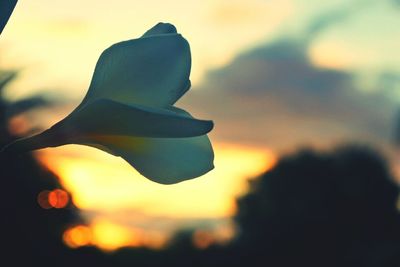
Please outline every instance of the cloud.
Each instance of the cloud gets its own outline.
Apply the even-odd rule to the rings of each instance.
[[[213,138],[217,140],[246,143],[281,150],[293,149],[293,146],[312,145],[325,145],[345,141],[364,141],[378,143],[389,142],[393,126],[393,118],[396,108],[396,104],[379,91],[375,93],[367,93],[356,87],[351,73],[339,70],[319,68],[310,62],[307,55],[308,43],[290,38],[284,38],[239,55],[230,65],[209,73],[206,82],[197,90],[193,90],[181,104],[193,106],[199,115],[214,118],[216,125]]]
[[[208,73],[206,81],[196,90],[192,90],[180,104],[191,106],[199,115],[214,118],[216,126],[212,137],[216,140],[245,143],[287,151],[303,145],[324,146],[347,141],[366,142],[387,146],[391,142],[397,105],[392,94],[387,94],[391,89],[387,86],[388,80],[393,81],[393,76],[385,77],[383,86],[371,93],[358,86],[352,73],[345,71],[318,67],[311,62],[308,52],[314,38],[329,27],[334,26],[368,6],[370,0],[352,2],[353,3],[329,12],[318,15],[306,26],[301,38],[286,36],[238,55],[229,65]]]
[[[306,38],[310,41],[320,33],[327,29],[329,27],[333,26],[338,23],[342,22],[353,16],[357,13],[361,11],[372,4],[374,4],[374,1],[368,0],[357,0],[359,1],[354,1],[347,5],[341,6],[334,10],[329,10],[328,12],[320,14],[320,15],[313,19],[306,29]]]

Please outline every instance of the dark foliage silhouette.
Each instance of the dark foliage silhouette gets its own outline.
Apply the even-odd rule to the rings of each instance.
[[[62,187],[55,175],[40,165],[31,154],[10,155],[12,154],[1,154],[0,169],[1,185],[0,198],[0,204],[2,215],[0,222],[1,240],[1,256],[2,262],[6,262],[13,266],[40,266],[61,265],[57,263],[61,260],[67,249],[62,243],[61,237],[63,229],[67,224],[78,222],[79,218],[75,208],[71,204],[63,209],[44,209],[40,207],[37,201],[38,194],[44,190],[50,190]],[[0,148],[17,138],[8,131],[8,122],[11,117],[38,106],[37,99],[27,99],[12,103],[6,101],[0,94]],[[15,73],[9,73],[1,72],[0,77],[0,93],[3,93],[4,89],[15,77]]]
[[[304,151],[293,156],[282,159],[273,170],[264,174],[251,185],[251,192],[238,201],[239,210],[236,219],[241,231],[235,245],[243,262],[261,262],[252,266],[394,266],[400,266],[400,215],[396,208],[398,189],[393,182],[383,159],[373,151],[359,146],[337,149],[333,154],[327,154]]]

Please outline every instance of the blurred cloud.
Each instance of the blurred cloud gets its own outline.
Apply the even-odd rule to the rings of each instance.
[[[306,26],[308,34],[298,38],[286,36],[243,53],[225,67],[209,72],[206,81],[200,86],[201,90],[196,90],[183,99],[181,105],[197,106],[197,113],[215,118],[216,124],[214,138],[218,139],[264,146],[278,150],[294,149],[303,145],[327,145],[347,140],[371,142],[381,145],[388,144],[393,131],[394,115],[398,103],[388,91],[392,91],[387,84],[393,82],[394,74],[382,76],[387,91],[375,87],[371,92],[366,92],[355,83],[355,77],[353,72],[339,69],[325,68],[315,65],[310,58],[308,52],[311,46],[313,37],[324,30],[349,17],[371,1],[357,1],[356,3],[334,11],[328,16],[318,16]]]
[[[354,1],[339,7],[333,10],[329,10],[325,14],[325,12],[313,19],[306,29],[305,38],[310,38],[311,40],[319,33],[323,31],[328,27],[334,26],[336,23],[340,23],[353,16],[358,12],[362,11],[367,6],[374,3],[374,1],[368,0],[360,0],[358,1]]]

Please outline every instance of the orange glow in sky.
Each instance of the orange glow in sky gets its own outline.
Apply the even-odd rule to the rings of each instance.
[[[161,246],[172,234],[159,229],[151,231],[121,222],[118,212],[122,210],[143,213],[150,217],[163,217],[183,219],[220,218],[227,218],[235,213],[235,199],[247,191],[247,180],[272,167],[276,160],[274,155],[263,150],[230,144],[215,144],[215,169],[209,173],[199,178],[168,186],[155,183],[143,177],[121,159],[91,148],[80,146],[65,146],[60,148],[43,150],[38,154],[42,162],[52,170],[60,175],[63,185],[71,192],[74,204],[84,210],[108,210],[107,216],[98,215],[90,218],[88,223],[93,235],[90,242],[105,250],[110,250],[123,246],[143,246],[154,247]],[[217,239],[227,239],[232,237],[232,225],[219,227],[214,233]],[[195,243],[200,247],[205,247],[210,238],[198,237],[194,237]]]
[[[128,229],[124,227],[114,224],[106,220],[97,220],[91,223],[91,227],[93,235],[92,243],[104,250],[113,250],[123,246],[127,246],[134,247],[142,246],[141,240],[143,239],[141,230],[134,229],[132,228]]]
[[[92,209],[100,206],[104,209],[114,209],[124,207],[139,209],[151,214],[170,216],[228,216],[233,214],[234,210],[232,198],[246,192],[246,180],[271,167],[275,161],[274,156],[265,151],[233,145],[216,145],[215,147],[216,158],[215,163],[215,169],[202,177],[177,184],[166,186],[152,182],[143,177],[122,159],[97,150],[92,148],[80,146],[66,146],[61,148],[43,150],[39,155],[41,160],[46,166],[60,175],[65,186],[73,195],[73,200],[77,207],[84,209]],[[204,205],[206,201],[213,205]]]
[[[323,40],[312,45],[309,51],[309,55],[312,63],[319,67],[323,68],[342,69],[350,69],[356,65],[361,65],[366,64],[374,58],[379,57],[375,51],[371,51],[365,48],[361,47],[354,47],[354,45],[345,42],[341,42],[336,40]]]

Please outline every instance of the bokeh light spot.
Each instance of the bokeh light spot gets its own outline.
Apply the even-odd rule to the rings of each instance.
[[[91,229],[87,226],[82,225],[78,225],[78,226],[73,227],[65,231],[63,235],[63,240],[66,245],[71,248],[76,248],[78,247],[90,245],[92,240],[92,234]]]
[[[55,189],[48,194],[48,202],[52,207],[57,208],[64,208],[69,202],[69,198],[68,193],[63,190],[59,189]]]
[[[37,197],[37,201],[40,207],[42,207],[44,209],[51,209],[53,207],[49,202],[49,197],[50,191],[48,190],[44,190],[40,192]]]

